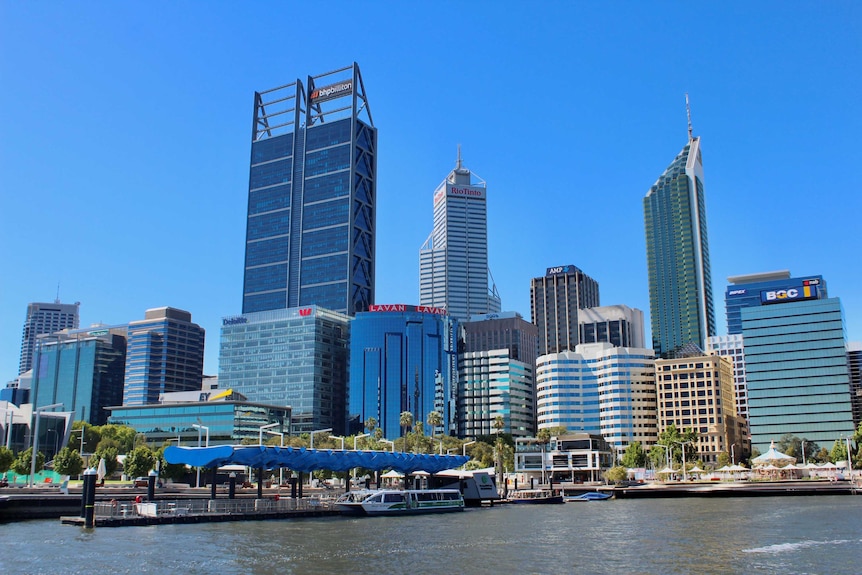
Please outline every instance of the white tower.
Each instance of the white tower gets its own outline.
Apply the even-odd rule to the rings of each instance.
[[[501,310],[501,303],[489,271],[488,258],[486,183],[477,176],[477,182],[472,182],[471,172],[462,165],[459,145],[456,167],[434,191],[434,229],[420,250],[420,305],[445,308],[451,316],[464,321],[474,314],[497,313]]]

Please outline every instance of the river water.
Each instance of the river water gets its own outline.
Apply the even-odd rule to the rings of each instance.
[[[328,518],[92,529],[61,525],[57,519],[0,524],[0,573],[65,574],[151,573],[156,574],[395,574],[496,574],[519,573],[554,574],[729,574],[862,574],[862,496],[803,496],[798,497],[620,500],[545,506],[510,505],[441,515],[379,518]]]

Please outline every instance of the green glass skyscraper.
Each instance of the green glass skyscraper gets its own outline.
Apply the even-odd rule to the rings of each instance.
[[[682,150],[650,189],[644,200],[644,207],[653,348],[658,357],[672,357],[674,350],[692,342],[703,349],[707,337],[715,334],[715,326],[707,232],[702,160],[699,137],[693,137],[689,120],[689,140]]]

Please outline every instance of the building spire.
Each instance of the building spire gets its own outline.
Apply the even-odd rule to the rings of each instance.
[[[693,140],[693,131],[691,119],[691,115],[688,92],[685,95],[686,105],[686,109],[688,125],[688,132],[689,140]]]
[[[462,145],[458,144],[457,151],[456,170],[461,170],[462,168],[461,150],[461,146]]]

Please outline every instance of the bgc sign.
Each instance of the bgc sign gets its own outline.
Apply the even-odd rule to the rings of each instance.
[[[818,288],[819,280],[805,280],[801,286],[769,291],[761,291],[761,305],[767,304],[784,303],[794,301],[801,301],[805,300],[818,299]]]

